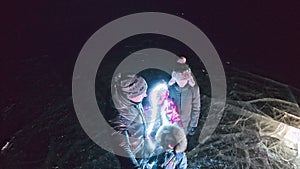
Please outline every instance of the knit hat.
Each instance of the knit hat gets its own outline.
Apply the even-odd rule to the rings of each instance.
[[[147,84],[145,80],[140,76],[133,74],[122,75],[119,73],[115,78],[116,83],[116,87],[129,99],[135,98],[136,97],[144,93],[147,89]]]
[[[170,81],[168,83],[170,86],[177,82],[175,81],[178,80],[187,80],[189,85],[193,87],[195,85],[195,81],[192,75],[191,70],[187,64],[186,63],[186,59],[185,57],[181,57],[178,59],[173,71],[172,72],[172,77]]]

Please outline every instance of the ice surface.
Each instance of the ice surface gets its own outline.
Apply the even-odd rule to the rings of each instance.
[[[226,70],[228,86],[228,94],[226,106],[221,120],[215,132],[200,145],[198,139],[200,132],[204,130],[203,125],[207,117],[207,113],[209,109],[210,98],[208,92],[202,92],[202,115],[199,126],[195,135],[189,138],[189,147],[187,152],[189,168],[250,168],[257,169],[261,168],[280,169],[285,169],[300,168],[300,155],[299,151],[300,133],[300,129],[299,90],[291,88],[287,85],[276,82],[269,79],[234,69]],[[13,135],[9,141],[9,145],[1,153],[1,163],[6,169],[23,168],[86,168],[90,169],[95,168],[119,168],[118,162],[113,154],[102,149],[90,140],[81,127],[74,112],[71,98],[67,98],[62,102],[55,102],[41,113],[39,117],[26,125]],[[201,88],[205,91],[205,84],[200,84]],[[106,102],[102,102],[98,105],[103,106]],[[101,137],[101,131],[98,136]],[[104,92],[100,90],[100,94]]]
[[[299,106],[297,102],[296,97],[289,86],[255,75],[249,73],[236,70],[229,70],[228,87],[228,93],[227,104],[222,118],[215,132],[205,143],[197,145],[194,149],[188,152],[189,162],[190,168],[266,168],[283,169],[300,168],[300,155],[299,151],[300,137],[300,116]]]

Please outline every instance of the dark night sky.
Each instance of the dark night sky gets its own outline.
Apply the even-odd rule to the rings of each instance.
[[[21,1],[4,5],[5,20],[1,22],[4,27],[5,53],[1,58],[3,76],[6,85],[5,90],[11,97],[20,92],[31,93],[31,84],[46,76],[54,76],[71,89],[71,81],[74,64],[83,45],[92,34],[108,22],[128,14],[151,11],[163,12],[179,16],[191,22],[200,28],[208,37],[215,47],[224,63],[229,61],[233,66],[262,75],[283,83],[300,88],[300,78],[298,77],[300,60],[299,40],[300,38],[299,3],[295,1],[267,2],[258,0],[242,1],[221,1],[199,2],[195,3],[180,1],[156,2],[144,1],[139,3],[131,1],[125,2],[109,1],[105,2],[76,0],[72,1],[61,0],[56,2],[43,0],[35,2]],[[41,93],[47,88],[40,88]],[[41,79],[41,84],[45,83]]]

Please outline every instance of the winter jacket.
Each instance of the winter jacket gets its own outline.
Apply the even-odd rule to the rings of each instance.
[[[126,168],[140,168],[137,158],[141,158],[143,156],[143,152],[145,144],[146,132],[146,124],[143,113],[143,108],[141,103],[135,103],[131,101],[124,96],[120,95],[116,90],[113,94],[114,102],[111,114],[115,114],[115,117],[109,120],[110,126],[114,128],[115,132],[112,134],[112,138],[114,145],[113,150],[114,148],[115,153],[120,154],[123,156],[129,157],[130,161],[130,164],[126,164]]]
[[[157,132],[155,138],[157,142],[156,145],[157,143],[156,155],[153,155],[149,160],[145,168],[150,169],[186,169],[187,167],[187,158],[185,152],[187,145],[187,140],[184,132],[182,128],[176,125],[167,125],[165,126],[161,126]],[[167,135],[172,136],[176,144],[176,145],[173,150],[169,149],[165,142],[165,138]]]
[[[180,116],[181,114],[181,120],[186,134],[188,129],[190,127],[197,127],[200,114],[200,92],[199,87],[196,83],[193,87],[188,84],[185,86],[181,88],[176,83],[169,87],[169,97],[173,99],[177,106],[179,110]]]

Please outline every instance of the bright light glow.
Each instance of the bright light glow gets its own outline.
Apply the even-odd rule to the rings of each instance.
[[[284,139],[290,141],[294,143],[298,143],[296,144],[300,143],[300,130],[291,126],[288,126],[288,130],[287,128],[288,131],[284,137]]]
[[[8,148],[9,144],[9,142],[5,142],[7,143],[2,147],[1,151],[3,151]]]
[[[152,89],[149,95],[149,99],[151,106],[151,116],[149,124],[147,130],[147,135],[150,135],[152,131],[156,121],[161,115],[164,105],[167,97],[166,92],[168,92],[168,87],[166,83],[159,83]],[[167,119],[163,119],[164,121]]]
[[[273,134],[272,136],[284,141],[285,145],[288,147],[297,151],[297,157],[300,157],[300,152],[299,154],[300,148],[300,129],[287,125],[283,123],[281,123],[280,125],[279,123],[278,129],[280,129],[280,131]]]
[[[168,91],[168,87],[166,83],[160,83],[156,85],[151,91],[149,95],[150,95],[150,102],[154,102],[157,101],[158,94],[159,95],[162,93],[164,93]]]
[[[154,150],[155,146],[155,145],[152,140],[149,139],[148,141],[148,145],[151,150]]]

